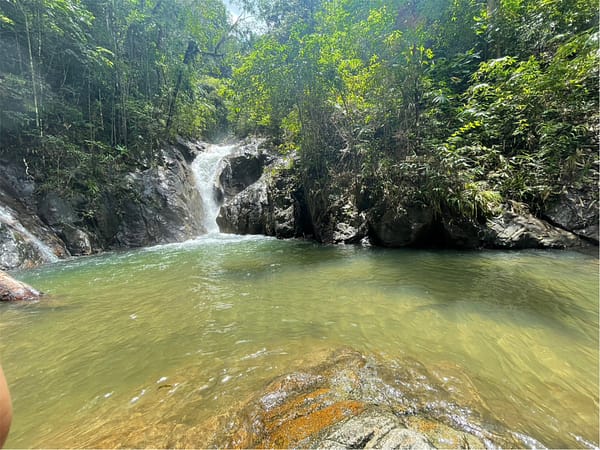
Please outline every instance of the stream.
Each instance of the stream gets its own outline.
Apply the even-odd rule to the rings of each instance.
[[[208,234],[187,242],[56,262],[33,270],[14,272],[14,276],[49,294],[38,303],[0,304],[0,358],[13,395],[14,419],[6,448],[61,447],[203,447],[216,432],[214,418],[227,417],[276,377],[308,367],[339,348],[350,348],[396,367],[420,367],[432,376],[428,380],[418,375],[404,383],[427,404],[438,403],[438,385],[449,396],[443,401],[471,407],[453,409],[454,420],[467,429],[474,412],[485,422],[507,431],[526,447],[597,448],[599,431],[599,334],[599,258],[569,251],[426,251],[319,245],[312,242],[218,233],[213,175],[221,158],[235,148],[215,145],[192,165],[202,197]]]
[[[314,355],[345,346],[392,361],[414,360],[439,376],[455,379],[456,402],[468,390],[507,428],[551,447],[590,447],[598,444],[598,259],[580,253],[535,251],[481,252],[391,250],[342,246],[324,246],[302,241],[281,241],[269,238],[214,235],[183,243],[65,261],[15,275],[51,295],[40,303],[0,305],[0,356],[13,393],[15,416],[7,447],[92,447],[99,430],[112,436],[114,445],[126,443],[131,429],[118,430],[120,422],[133,421],[147,435],[146,446],[159,446],[160,441],[153,441],[151,430],[159,428],[166,415],[182,427],[192,427],[227,411],[237,402],[253,394],[273,378],[306,365]],[[160,409],[161,401],[175,395],[177,408]],[[203,447],[196,440],[186,446]]]

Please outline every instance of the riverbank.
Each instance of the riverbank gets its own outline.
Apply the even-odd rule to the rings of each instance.
[[[510,202],[495,205],[486,215],[466,216],[447,210],[437,211],[433,206],[390,194],[374,197],[377,186],[369,186],[360,174],[350,171],[331,171],[325,184],[305,177],[294,153],[283,156],[263,140],[252,138],[221,146],[179,139],[171,144],[164,144],[156,166],[115,173],[90,196],[75,192],[40,190],[21,161],[4,161],[0,171],[0,268],[6,270],[31,267],[69,256],[87,255],[109,250],[139,247],[186,240],[215,230],[237,234],[260,234],[282,238],[305,238],[328,244],[357,244],[390,247],[479,249],[572,248],[598,248],[598,204],[590,192],[581,191],[560,196],[543,211],[532,214],[524,203]],[[209,168],[198,167],[199,155],[208,155],[213,163]],[[410,189],[420,189],[418,183]]]

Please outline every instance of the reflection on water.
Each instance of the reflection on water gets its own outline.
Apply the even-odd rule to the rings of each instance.
[[[52,296],[40,303],[0,305],[0,356],[13,393],[15,421],[6,447],[89,446],[89,429],[115,430],[111,443],[130,442],[118,433],[131,433],[120,425],[124,420],[145,428],[143,446],[175,446],[164,436],[195,436],[200,447],[211,419],[230,410],[276,376],[301,368],[322,354],[346,345],[398,365],[410,360],[426,368],[454,397],[457,404],[469,404],[474,394],[483,415],[517,433],[551,447],[582,447],[598,444],[598,259],[570,252],[487,252],[407,251],[321,246],[312,243],[252,237],[215,236],[191,242],[74,260],[15,275]],[[158,406],[170,398],[178,400],[166,409]]]

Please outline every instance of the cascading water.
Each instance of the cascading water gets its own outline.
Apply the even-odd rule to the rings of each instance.
[[[215,187],[217,174],[217,170],[222,159],[231,154],[237,149],[237,145],[209,145],[206,150],[197,156],[191,165],[195,180],[201,199],[203,211],[203,224],[206,229],[208,234],[215,234],[219,233],[219,229],[216,219],[219,213],[220,205],[215,195]]]
[[[16,219],[8,208],[0,205],[0,222],[5,224],[12,228],[26,238],[38,251],[45,261],[50,262],[55,262],[59,260],[55,253],[44,243],[29,231]]]

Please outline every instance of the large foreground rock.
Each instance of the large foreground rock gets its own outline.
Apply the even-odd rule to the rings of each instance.
[[[42,294],[30,286],[13,278],[4,271],[0,270],[0,301],[14,301],[37,300]]]
[[[229,404],[209,417],[202,408],[211,402],[212,393],[206,394],[206,368],[186,367],[156,382],[154,378],[143,384],[144,398],[125,409],[115,410],[113,406],[106,405],[107,414],[98,414],[84,430],[73,429],[39,443],[38,447],[47,447],[48,443],[63,448],[384,448],[416,449],[447,448],[545,448],[542,444],[521,430],[513,431],[495,417],[504,417],[506,412],[491,411],[463,367],[445,364],[427,368],[411,358],[393,360],[363,354],[348,348],[308,352],[301,360],[295,361],[293,371],[282,373],[251,392],[236,388],[226,394]],[[140,393],[141,387],[131,392]],[[238,382],[245,383],[242,375]]]
[[[483,422],[469,407],[485,409],[474,392],[470,395],[472,405],[455,405],[452,399],[456,392],[445,392],[422,367],[393,367],[349,349],[340,349],[329,356],[323,363],[275,379],[256,398],[251,400],[239,411],[225,417],[211,446],[233,448],[392,448],[408,449],[522,447],[523,443],[500,425]]]

